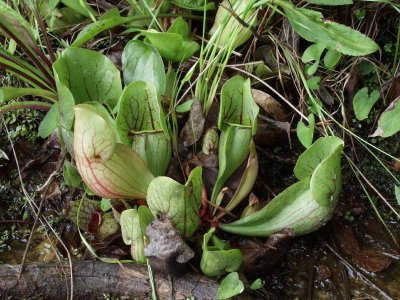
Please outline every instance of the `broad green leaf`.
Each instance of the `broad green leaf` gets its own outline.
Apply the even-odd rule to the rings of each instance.
[[[303,153],[302,153],[298,159],[294,169],[294,173],[297,179],[301,180],[306,179],[311,177],[315,170],[323,160],[329,157],[335,153],[336,149],[343,149],[343,141],[336,137],[332,136],[328,137],[320,138],[309,148]]]
[[[344,25],[330,21],[325,20],[323,16],[320,12],[303,8],[296,7],[292,2],[279,0],[278,3],[284,10],[286,16],[296,32],[302,37],[308,41],[324,45],[330,50],[335,50],[347,55],[358,56],[367,55],[377,51],[379,47],[375,42],[365,35]]]
[[[94,193],[103,198],[112,198],[145,199],[148,186],[153,179],[153,176],[147,168],[141,158],[130,147],[117,143],[115,132],[107,116],[104,116],[104,112],[88,104],[82,104],[74,107],[75,116],[74,137],[74,148],[76,164],[81,177]]]
[[[353,4],[353,0],[305,0],[308,2],[312,4],[322,5],[335,6],[344,5],[348,5]]]
[[[313,44],[308,47],[307,48],[304,52],[302,58],[302,62],[304,63],[308,63],[314,61],[314,62],[309,68],[308,66],[307,73],[308,75],[312,75],[316,72],[319,65],[321,56],[326,47],[325,45],[321,43],[316,43],[318,44]]]
[[[233,273],[228,274],[222,281],[218,289],[217,296],[219,300],[221,300],[230,299],[230,298],[240,294],[244,291],[244,286],[243,282],[239,279],[239,276],[237,272],[233,272]]]
[[[332,69],[336,66],[339,61],[341,57],[341,53],[339,51],[333,50],[328,50],[324,57],[324,64],[327,69]]]
[[[395,197],[398,205],[400,206],[400,188],[399,186],[395,186]]]
[[[340,155],[343,147],[343,143],[338,137],[325,137],[318,140],[307,150],[300,157],[295,167],[294,173],[300,181],[287,188],[277,196],[266,206],[260,210],[244,218],[229,224],[220,224],[219,227],[223,230],[232,233],[250,236],[268,236],[287,228],[293,229],[296,235],[301,235],[306,234],[318,229],[326,223],[331,217],[336,205],[341,187]]]
[[[298,123],[296,131],[298,139],[299,139],[303,146],[307,149],[311,147],[313,140],[314,133],[315,121],[314,114],[310,114],[308,117],[309,122],[309,126],[307,127],[301,119]]]
[[[146,258],[144,254],[145,241],[146,237],[146,229],[148,225],[152,222],[153,218],[152,214],[147,206],[141,206],[137,209],[132,209],[124,210],[121,214],[120,218],[121,228],[123,240],[126,245],[131,245],[131,255],[134,260],[141,263],[146,263]]]
[[[175,62],[180,62],[185,60],[192,56],[196,52],[200,49],[200,45],[196,42],[190,40],[189,35],[189,25],[182,17],[178,17],[173,23],[167,32],[159,32],[152,30],[142,31],[142,34],[146,36],[147,40],[158,50],[162,57],[170,61]]]
[[[353,98],[353,108],[357,119],[361,121],[367,118],[370,111],[375,103],[379,100],[380,96],[380,94],[379,90],[373,90],[369,95],[368,91],[368,87],[364,87],[357,92]]]
[[[214,239],[214,245],[209,245],[210,241],[215,231],[215,227],[213,227],[203,236],[203,246],[202,244],[203,251],[201,260],[200,267],[203,273],[207,276],[219,276],[224,274],[228,272],[234,272],[241,266],[243,258],[240,250],[236,249],[225,249],[225,245],[217,242],[222,242],[217,239]]]
[[[242,76],[235,76],[228,80],[222,87],[220,109],[218,122],[218,126],[221,132],[218,149],[218,156],[219,166],[218,177],[214,187],[211,199],[214,203],[225,182],[245,160],[249,156],[250,142],[256,130],[256,121],[259,108],[253,98],[249,79],[245,80]]]
[[[3,86],[4,87],[0,87],[0,104],[14,98],[28,96],[35,96],[44,98],[50,100],[54,102],[57,101],[57,95],[54,93],[48,90],[37,88],[19,88],[15,87]]]
[[[92,101],[101,103],[107,105],[112,108],[117,104],[118,99],[122,92],[122,85],[119,71],[107,57],[98,52],[90,50],[78,48],[69,48],[64,50],[59,58],[53,65],[56,75],[57,88],[60,89],[60,83],[69,89],[74,99],[75,104],[78,104]]]
[[[135,81],[125,88],[120,100],[118,115],[116,121],[119,135],[123,143],[131,145],[134,150],[138,153],[152,173],[156,176],[164,175],[169,165],[172,152],[172,147],[164,113],[153,83],[139,81]]]
[[[133,40],[127,44],[122,53],[122,67],[124,82],[127,85],[135,81],[143,81],[152,83],[156,88],[158,95],[163,95],[166,87],[166,78],[163,61],[157,50],[151,45],[138,40]]]
[[[202,11],[211,9],[215,9],[215,4],[213,3],[208,3],[203,0],[171,0],[172,3],[180,7],[193,10]]]
[[[256,128],[256,122],[259,109],[258,105],[254,101],[251,89],[250,79],[245,79],[241,76],[234,76],[225,83],[222,88],[221,95],[220,111],[218,121],[218,126],[221,131],[228,126],[235,126],[245,128],[249,128],[252,130],[252,134],[255,134]]]
[[[111,209],[112,208],[111,199],[102,198],[101,203],[101,209],[104,213],[105,212]]]
[[[399,123],[400,115],[400,98],[398,98],[392,102],[382,114],[379,119],[378,123],[378,127],[372,136],[375,136],[388,137],[393,135],[400,131],[400,121]]]
[[[63,170],[63,178],[66,185],[72,187],[80,187],[81,183],[81,179],[79,174],[78,171],[75,166],[74,166],[67,160],[64,161]]]
[[[252,35],[250,28],[256,25],[257,21],[257,9],[253,8],[254,1],[246,0],[223,0],[220,4],[215,17],[213,26],[210,30],[209,35],[211,38],[216,37],[216,41],[220,46],[234,49],[245,43]],[[237,17],[244,21],[248,25],[244,27]],[[232,8],[232,11],[229,9]]]
[[[156,177],[150,184],[147,193],[147,202],[150,209],[154,216],[160,215],[170,219],[179,231],[184,237],[189,238],[197,229],[199,221],[199,209],[201,205],[202,193],[202,171],[201,167],[193,169],[185,185],[183,185],[168,177]]]

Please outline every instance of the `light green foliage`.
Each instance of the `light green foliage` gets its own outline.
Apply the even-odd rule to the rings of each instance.
[[[300,181],[294,184],[285,190],[272,200],[269,204],[259,211],[244,218],[229,224],[220,224],[220,228],[228,232],[244,235],[253,236],[268,236],[285,228],[290,228],[294,230],[296,235],[306,234],[320,228],[331,216],[335,208],[341,188],[341,178],[340,159],[343,146],[343,141],[336,137],[325,137],[319,139],[299,157],[294,170],[295,175]]]
[[[125,47],[122,54],[122,67],[124,82],[125,86],[135,81],[151,82],[156,88],[158,95],[163,95],[166,87],[166,78],[163,61],[157,50],[151,45],[138,40],[131,40]]]
[[[171,157],[172,147],[164,113],[160,101],[153,84],[148,82],[136,81],[127,86],[120,99],[118,115],[116,121],[118,131],[122,141],[127,144],[132,145],[132,147],[140,156],[154,175],[159,176],[164,175],[168,168]]]
[[[100,109],[88,104],[81,104],[74,107],[75,116],[74,137],[74,148],[76,164],[81,177],[94,193],[103,198],[116,198],[145,199],[146,195],[147,189],[153,177],[138,154],[129,147],[118,143],[114,129],[110,122],[108,115]]]
[[[395,197],[398,204],[400,207],[400,188],[399,186],[395,186]]]
[[[316,44],[323,45],[330,50],[335,50],[344,54],[356,56],[368,55],[378,50],[378,45],[372,40],[363,34],[344,25],[330,21],[325,20],[322,14],[318,11],[296,7],[292,2],[280,0],[276,1],[283,9],[286,16],[296,32],[303,38]]]
[[[63,176],[65,184],[71,187],[79,187],[81,183],[81,179],[79,174],[78,171],[75,166],[74,166],[67,160],[64,161],[63,170]]]
[[[253,98],[250,85],[250,79],[245,80],[242,76],[235,76],[228,80],[224,85],[221,92],[221,99],[218,126],[221,132],[218,149],[218,156],[219,166],[218,177],[214,187],[211,199],[215,202],[220,191],[226,181],[244,161],[249,156],[249,147],[252,137],[256,130],[256,120],[259,109]]]
[[[170,27],[167,32],[159,32],[152,30],[142,31],[142,34],[145,35],[149,43],[153,45],[159,52],[163,58],[173,62],[180,62],[186,60],[199,50],[200,46],[197,42],[193,41],[189,38],[189,25],[182,17],[178,17],[173,23]]]
[[[126,245],[131,245],[131,255],[134,260],[141,263],[146,263],[146,258],[144,254],[144,247],[146,243],[146,229],[148,225],[152,222],[153,218],[152,214],[147,206],[141,206],[137,209],[129,209],[125,210],[121,213],[120,220],[122,235],[123,240]]]
[[[311,113],[308,117],[309,122],[309,126],[307,127],[301,119],[298,123],[296,131],[298,139],[299,139],[303,146],[307,148],[307,149],[311,147],[313,140],[315,123],[315,119],[314,114]]]
[[[265,281],[259,278],[257,279],[250,285],[250,289],[253,289],[254,290],[262,288],[265,284]]]
[[[353,99],[353,108],[357,119],[361,121],[367,118],[370,111],[375,103],[379,100],[380,96],[380,94],[379,90],[373,90],[369,95],[368,91],[368,87],[363,87],[365,88],[360,89],[355,95]]]
[[[189,238],[197,229],[199,221],[199,210],[202,198],[202,171],[201,167],[193,169],[185,185],[183,185],[168,177],[156,177],[150,184],[147,193],[147,203],[153,215],[160,215],[169,218],[184,237]]]
[[[45,138],[49,136],[59,125],[58,115],[59,109],[59,104],[55,103],[43,119],[39,126],[38,133],[38,134],[41,138]]]
[[[233,272],[237,270],[242,263],[243,258],[240,250],[236,249],[229,249],[229,245],[220,240],[214,236],[215,228],[216,227],[212,227],[203,237],[203,252],[200,264],[200,267],[203,273],[208,276],[219,276],[229,272]],[[211,240],[214,245],[209,245]]]
[[[112,108],[117,104],[118,99],[122,92],[122,87],[119,70],[114,65],[106,56],[98,52],[90,50],[78,48],[68,48],[62,52],[61,56],[53,65],[54,71],[56,75],[57,89],[62,93],[67,91],[60,91],[63,87],[67,88],[73,98],[75,104],[90,102],[98,102],[107,105]]]
[[[244,286],[243,282],[239,279],[239,276],[237,272],[234,272],[229,274],[222,280],[217,293],[217,296],[219,300],[228,299],[237,295],[241,294],[244,290]]]

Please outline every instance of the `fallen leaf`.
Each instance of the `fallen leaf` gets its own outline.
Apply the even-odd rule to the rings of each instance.
[[[254,99],[257,104],[275,120],[278,121],[287,121],[289,115],[283,106],[269,94],[263,91],[255,89],[252,89],[252,94]]]
[[[144,254],[149,260],[151,266],[155,271],[159,271],[166,274],[177,275],[183,273],[187,267],[187,263],[194,255],[193,250],[186,244],[178,230],[174,226],[170,220],[165,218],[161,220],[156,220],[147,226],[146,233],[150,241],[150,242],[144,249]]]
[[[201,103],[197,100],[194,100],[190,112],[189,117],[182,130],[180,134],[180,137],[185,147],[189,147],[197,142],[201,136],[203,132],[205,120]]]

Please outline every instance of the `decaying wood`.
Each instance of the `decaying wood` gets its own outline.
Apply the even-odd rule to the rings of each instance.
[[[146,266],[134,264],[124,264],[123,267],[117,264],[109,264],[97,261],[73,261],[74,287],[74,299],[104,299],[108,296],[121,299],[151,299],[151,290]],[[44,263],[33,263],[25,266],[21,278],[18,279],[19,266],[11,265],[0,265],[0,299],[67,299],[69,288],[67,279],[70,275],[67,262],[48,262]],[[218,287],[218,282],[197,274],[187,273],[180,277],[169,277],[168,275],[154,274],[157,293],[159,299],[184,299],[193,295],[196,299],[216,299]]]

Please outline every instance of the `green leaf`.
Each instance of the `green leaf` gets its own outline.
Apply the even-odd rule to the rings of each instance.
[[[223,230],[231,233],[250,236],[268,236],[287,228],[293,229],[296,235],[301,235],[306,234],[318,229],[329,220],[332,215],[336,205],[341,188],[341,181],[340,158],[343,147],[343,141],[336,137],[325,137],[319,139],[308,149],[300,156],[295,167],[294,172],[296,176],[300,181],[287,188],[277,196],[262,209],[244,218],[229,224],[220,224],[219,227]]]
[[[202,11],[211,9],[215,9],[215,4],[213,3],[206,3],[206,5],[204,0],[171,0],[172,3],[178,6],[183,8],[188,9],[199,11]]]
[[[58,103],[54,104],[41,122],[38,129],[38,134],[41,138],[45,138],[49,136],[56,129],[59,124],[58,117],[58,112],[59,108],[58,107]]]
[[[127,85],[138,80],[152,83],[156,88],[158,95],[163,95],[166,87],[166,78],[163,61],[156,48],[151,45],[138,40],[133,40],[127,44],[122,53],[122,66],[124,82]]]
[[[197,229],[199,221],[199,209],[201,204],[202,194],[202,171],[201,167],[193,169],[186,184],[182,185],[169,177],[156,177],[150,184],[147,193],[147,202],[151,211],[154,216],[159,215],[170,219],[179,231],[184,237],[189,238]]]
[[[126,245],[131,245],[131,255],[134,260],[141,263],[146,263],[146,258],[144,254],[144,249],[146,237],[146,229],[148,225],[152,222],[153,218],[152,214],[147,206],[141,206],[137,209],[132,209],[124,210],[121,214],[120,218],[121,228],[123,240]]]
[[[113,8],[105,13],[95,22],[86,26],[78,35],[75,40],[71,45],[71,47],[80,47],[85,43],[91,40],[100,33],[107,30],[123,24],[132,21],[132,18],[120,16],[119,12],[117,8]]]
[[[339,61],[341,57],[341,53],[339,51],[333,50],[328,50],[324,57],[324,64],[327,69],[332,69],[336,66]]]
[[[156,176],[164,175],[168,168],[170,162],[172,151],[172,147],[164,113],[155,89],[154,85],[148,82],[139,81],[135,81],[125,88],[120,100],[118,115],[116,121],[119,135],[123,143],[131,145],[134,150],[138,153],[152,173]]]
[[[74,148],[76,164],[81,177],[90,188],[94,192],[99,196],[105,198],[114,198],[145,199],[148,186],[154,177],[147,168],[141,158],[130,147],[116,143],[116,134],[108,118],[103,111],[88,104],[81,104],[74,107],[75,116],[74,137]]]
[[[250,289],[254,290],[262,288],[265,284],[265,281],[259,278],[257,279],[250,285]]]
[[[219,300],[228,299],[237,295],[241,294],[244,290],[244,286],[243,282],[239,279],[239,276],[237,272],[233,272],[233,273],[228,274],[222,281],[218,289],[217,296]]]
[[[250,146],[249,156],[246,168],[244,171],[238,187],[231,199],[225,208],[225,211],[232,211],[251,191],[256,180],[258,172],[258,158],[255,143],[251,139]]]
[[[313,61],[314,61],[314,64],[309,67],[308,66],[307,73],[308,75],[312,75],[316,72],[319,65],[321,56],[326,47],[325,45],[321,43],[316,43],[318,44],[313,44],[308,47],[307,48],[304,52],[302,57],[302,61],[303,63],[307,63]]]
[[[159,32],[152,30],[142,31],[142,34],[146,36],[147,40],[158,50],[162,57],[170,61],[175,62],[180,62],[185,60],[189,58],[196,52],[200,49],[200,45],[196,42],[189,39],[189,25],[182,17],[178,17],[173,23],[167,32]]]
[[[249,149],[246,145],[250,146],[250,142],[256,130],[256,122],[259,109],[253,98],[249,79],[245,80],[242,76],[234,76],[226,82],[222,88],[221,95],[221,99],[218,126],[221,131],[218,148],[219,148],[218,154],[219,168],[217,180],[214,187],[211,199],[215,201],[225,182],[245,160],[249,154]]]
[[[306,83],[307,83],[308,88],[311,90],[317,90],[321,87],[320,86],[321,77],[317,76],[312,76],[314,77],[309,78]]]
[[[315,121],[314,115],[311,113],[308,117],[309,122],[309,126],[307,127],[302,120],[299,121],[297,125],[296,133],[298,138],[302,144],[307,149],[311,147],[313,140]]]
[[[62,3],[66,6],[74,10],[80,14],[86,17],[92,17],[92,16],[97,14],[97,12],[90,7],[86,1],[82,0],[76,1],[78,0],[61,0]],[[82,4],[83,1],[83,6]]]
[[[101,203],[101,209],[104,213],[105,212],[111,209],[112,207],[111,200],[109,199],[102,198]]]
[[[53,101],[53,102],[57,100],[57,95],[54,93],[48,90],[37,88],[22,88],[3,86],[4,87],[0,87],[0,103],[5,102],[14,98],[28,96],[36,96],[44,98]]]
[[[302,37],[308,41],[324,45],[330,50],[335,50],[348,55],[358,56],[367,55],[377,51],[379,47],[375,42],[365,35],[347,26],[330,21],[325,20],[322,14],[316,11],[297,7],[289,1],[283,1],[279,0],[278,4],[283,8],[286,16],[296,32]]]
[[[225,82],[222,88],[221,95],[220,111],[218,121],[218,126],[220,130],[224,130],[228,126],[235,126],[243,128],[249,128],[252,130],[252,134],[255,134],[257,122],[256,122],[259,109],[258,105],[254,101],[251,89],[250,79],[245,79],[241,76],[235,76]]]
[[[215,231],[215,227],[213,227],[203,236],[203,251],[201,260],[200,267],[203,273],[207,276],[219,276],[224,274],[228,272],[234,272],[241,266],[243,259],[241,252],[237,249],[227,249],[223,242],[215,237],[214,239],[214,245],[209,245],[210,239],[212,238]]]
[[[353,1],[351,0],[333,0],[335,1],[329,0],[305,0],[308,2],[312,4],[322,5],[335,6],[344,5],[348,5],[353,4]]]
[[[399,123],[400,115],[400,97],[392,102],[381,115],[378,122],[378,127],[372,136],[388,137],[393,135],[400,131],[400,121]]]
[[[375,103],[379,100],[380,96],[380,94],[379,90],[373,90],[369,95],[368,92],[368,88],[364,87],[357,92],[353,98],[353,108],[357,119],[361,121],[367,118],[370,111]]]
[[[400,188],[399,186],[395,186],[395,197],[398,205],[400,206]]]
[[[71,164],[68,160],[66,160],[64,161],[63,170],[63,175],[64,181],[67,186],[74,187],[80,187],[81,185],[81,178],[76,167]]]
[[[189,100],[177,106],[175,110],[176,110],[176,112],[180,113],[184,113],[190,111],[191,108],[194,101],[192,98],[191,100]]]
[[[94,101],[110,106],[112,109],[117,103],[118,99],[122,92],[122,87],[119,70],[114,65],[106,56],[98,52],[90,50],[78,48],[67,48],[53,65],[54,70],[56,74],[57,89],[60,90],[60,83],[69,89],[73,97],[75,104],[77,104]]]

